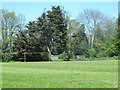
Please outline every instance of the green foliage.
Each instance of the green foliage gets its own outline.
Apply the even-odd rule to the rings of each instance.
[[[109,39],[103,43],[102,42],[99,46],[99,49],[97,55],[97,57],[111,57],[119,55],[117,54],[116,45],[116,39],[115,38],[111,38]]]
[[[47,17],[48,15],[47,19],[48,17],[48,23],[49,21],[51,25],[51,29],[52,35],[51,33],[52,37],[52,41],[51,39],[52,43],[51,41],[52,45],[51,47],[52,49],[51,50],[53,54],[60,54],[64,51],[66,51],[67,46],[66,48],[67,42],[67,21],[65,16],[66,14],[64,10],[64,9],[61,8],[61,6],[52,6],[52,11],[48,11],[47,14],[48,12]]]
[[[47,53],[41,54],[43,53],[39,54],[29,54],[25,55],[27,56],[27,61],[49,61],[49,54]]]
[[[1,35],[2,41],[2,53],[3,53],[2,57],[3,61],[7,61],[11,60],[12,56],[12,53],[15,51],[13,50],[14,46],[13,43],[15,34],[19,31],[18,30],[23,28],[23,26],[21,25],[23,25],[21,21],[23,20],[20,20],[20,17],[16,16],[15,12],[10,12],[6,10],[2,10],[4,9],[0,10],[1,14],[0,12],[1,19],[0,22],[0,26],[3,26],[1,27],[1,31],[2,37]]]
[[[120,13],[119,11],[118,17],[118,21],[117,34],[117,39],[116,37],[117,41],[116,45],[118,54],[119,57],[118,58],[120,59]],[[120,3],[120,2],[119,1],[119,3]]]
[[[14,44],[16,49],[17,52],[18,50],[19,57],[24,57],[21,55],[25,52],[49,52],[47,51],[47,47],[49,48],[51,53],[54,54],[59,54],[63,52],[64,50],[65,52],[66,47],[67,33],[66,18],[64,17],[65,13],[64,12],[61,8],[60,6],[52,6],[52,10],[50,11],[49,11],[42,13],[42,15],[35,21],[29,22],[27,26],[26,25],[27,30],[21,31],[19,31],[19,33],[16,38],[15,40],[16,40]],[[47,57],[48,56],[42,55],[38,56],[38,55],[35,56],[28,56],[32,58],[28,58],[30,59],[34,58],[33,57],[37,59],[48,60]]]
[[[85,52],[86,54],[88,47],[89,49],[88,40],[88,39],[85,32],[85,26],[77,21],[78,20],[69,20],[68,27],[69,25],[68,30],[68,43],[67,44],[68,48],[68,52],[73,53],[76,55],[76,54],[81,55],[85,55]]]
[[[89,50],[88,48],[88,53],[90,57],[95,57],[96,55],[96,50],[94,48],[90,48]]]
[[[64,52],[58,56],[59,59],[63,59],[65,61],[69,61],[70,59],[68,55],[68,53]]]
[[[0,23],[2,27],[2,32],[1,30],[2,36],[2,41],[0,41],[0,48],[2,49],[2,53],[3,53],[2,57],[4,61],[8,61],[12,59],[14,60],[18,60],[19,58],[23,58],[23,53],[38,52],[48,52],[54,55],[58,55],[61,54],[60,57],[65,60],[69,60],[69,58],[74,59],[76,54],[77,55],[84,55],[84,56],[93,58],[94,57],[111,57],[120,55],[120,29],[119,25],[120,19],[120,14],[118,20],[118,25],[110,18],[103,16],[105,15],[100,12],[95,10],[85,10],[83,16],[80,17],[80,19],[84,19],[80,22],[78,20],[72,19],[71,19],[61,6],[53,6],[52,5],[51,10],[45,11],[39,16],[37,20],[31,21],[26,25],[26,29],[22,28],[24,27],[22,19],[21,18],[16,16],[15,12],[10,12],[6,10],[0,10],[1,14],[0,15],[2,17]],[[27,60],[29,59],[33,60],[37,59],[38,60],[48,60],[48,55],[44,54],[40,54],[42,55],[28,55]],[[16,55],[15,55],[11,53],[16,53]],[[117,38],[116,40],[116,36],[117,34]],[[89,31],[84,31],[87,30]]]
[[[68,57],[71,59],[75,59],[75,55],[72,51],[71,53],[68,53]]]
[[[11,53],[1,53],[2,58],[2,62],[8,62],[12,60],[13,56]]]

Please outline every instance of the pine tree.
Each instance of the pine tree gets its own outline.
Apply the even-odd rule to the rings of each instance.
[[[84,30],[85,30],[84,27],[84,25],[81,25],[78,29],[73,35],[74,45],[74,52],[77,56],[78,53],[78,55],[82,55],[86,54],[87,50],[89,46],[88,44],[88,40]]]
[[[50,11],[45,12],[45,10],[42,14],[37,20],[29,22],[27,26],[26,25],[27,30],[22,31],[21,30],[17,36],[14,44],[17,49],[19,53],[19,57],[21,57],[24,52],[28,52],[26,53],[33,52],[47,52],[51,51],[52,54],[60,54],[66,50],[67,36],[67,25],[66,21],[65,14],[61,8],[59,7],[61,6],[52,6],[52,10]]]
[[[51,47],[52,49],[53,54],[60,54],[64,51],[65,51],[67,47],[66,46],[67,42],[66,44],[67,40],[67,25],[64,11],[62,10],[60,6],[52,6],[52,11],[48,11],[48,19],[52,26],[51,28],[52,30],[51,29],[52,33],[52,43],[53,47]]]

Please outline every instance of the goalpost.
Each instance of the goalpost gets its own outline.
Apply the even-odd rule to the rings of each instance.
[[[48,54],[49,61],[50,63],[51,57],[51,53],[49,47],[47,47],[47,51],[49,52],[33,52],[23,53],[23,58],[19,58],[19,59],[23,59],[24,61],[25,62],[26,62],[28,53],[29,55],[32,54]],[[14,54],[18,54],[16,53],[11,53]]]
[[[28,53],[23,53],[24,57],[23,60],[24,58],[24,61],[25,63],[27,58],[26,57],[27,54],[48,54],[49,61],[50,63],[51,58],[51,54],[48,52],[30,52]]]

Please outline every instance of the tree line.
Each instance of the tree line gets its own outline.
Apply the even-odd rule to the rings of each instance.
[[[24,17],[15,15],[15,12],[10,12],[6,10],[0,10],[2,12],[0,16],[1,16],[1,20],[0,24],[2,30],[1,32],[2,34],[0,42],[1,44],[1,51],[0,53],[2,57],[3,61],[10,60],[18,60],[23,57],[23,53],[38,52],[49,52],[49,50],[52,55],[60,55],[67,56],[67,59],[73,58],[77,55],[83,55],[88,58],[97,57],[109,57],[118,56],[119,54],[119,50],[118,50],[120,42],[119,41],[119,33],[120,35],[119,28],[119,22],[120,16],[118,19],[110,18],[101,12],[97,10],[89,9],[84,10],[82,14],[81,12],[76,19],[71,19],[69,13],[66,12],[62,6],[53,6],[52,5],[51,10],[44,10],[44,11],[36,20],[28,22],[25,26],[25,24]],[[38,55],[32,54],[33,55],[29,54],[27,56],[27,60],[48,60],[48,54],[42,54],[42,53]]]

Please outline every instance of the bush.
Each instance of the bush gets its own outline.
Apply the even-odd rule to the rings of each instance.
[[[2,62],[10,62],[12,60],[6,59],[2,59]]]
[[[3,53],[1,54],[2,58],[1,56],[2,60],[2,62],[8,62],[12,60],[13,55],[10,53]]]
[[[91,58],[96,57],[96,50],[94,48],[90,48],[89,50],[88,48],[88,53]]]
[[[63,59],[65,61],[70,61],[70,56],[69,58],[68,53],[64,52],[58,56],[59,59]]]
[[[39,54],[29,54],[25,55],[27,56],[27,61],[49,61],[49,54],[47,53],[41,54],[43,53]]]
[[[98,53],[97,54],[98,59],[100,57],[106,57],[106,56],[105,52],[102,51]]]
[[[76,58],[74,53],[72,52],[70,53],[68,53],[68,57],[71,59],[75,59]]]
[[[47,53],[45,54],[41,54],[41,59],[44,61],[49,61],[49,54]]]

